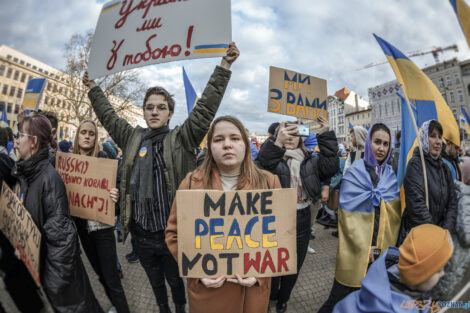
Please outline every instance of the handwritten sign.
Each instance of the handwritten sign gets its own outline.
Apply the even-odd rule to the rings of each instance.
[[[20,252],[21,258],[37,285],[40,286],[39,267],[39,259],[41,238],[41,234],[30,214],[25,208],[14,192],[3,181],[0,199],[0,229],[4,235],[8,238],[13,247]]]
[[[109,225],[115,225],[115,205],[109,195],[109,191],[116,186],[117,170],[117,160],[106,159],[59,152],[56,153],[56,168],[66,186],[71,215],[86,219],[99,221]]]
[[[235,191],[195,190],[178,190],[176,196],[178,228],[178,257],[180,276],[185,277],[203,278],[208,277],[218,277],[224,274],[230,276],[238,274],[244,277],[270,277],[297,273],[296,244],[296,193],[294,189],[277,189],[275,190]]]
[[[198,58],[205,58],[225,55],[231,38],[231,17],[230,0],[119,0],[108,2],[103,5],[96,28],[90,52],[88,72],[91,79],[126,70],[151,64]]]
[[[268,111],[271,112],[311,120],[316,120],[321,113],[327,119],[327,89],[326,80],[284,69],[270,66],[269,90]]]

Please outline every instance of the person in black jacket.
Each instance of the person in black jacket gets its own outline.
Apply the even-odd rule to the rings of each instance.
[[[116,263],[117,257],[116,242],[114,234],[114,226],[105,224],[98,221],[84,219],[76,217],[74,218],[82,246],[88,259],[104,288],[107,295],[115,310],[119,313],[128,313],[129,309],[127,301],[119,275],[117,266],[112,266]],[[105,152],[100,150],[100,146],[97,139],[98,133],[98,128],[93,120],[84,120],[80,124],[77,130],[72,153],[94,157],[103,158],[109,157]],[[119,193],[117,188],[110,189],[110,198],[114,203],[118,203]]]
[[[41,233],[40,262],[40,281],[55,312],[72,312],[76,313],[103,312],[94,295],[86,272],[79,253],[78,237],[70,215],[66,191],[64,183],[49,161],[49,145],[52,138],[52,128],[50,122],[43,115],[25,116],[19,135],[18,144],[18,152],[22,161],[18,162],[14,171],[20,182],[20,193],[19,197],[30,214]]]
[[[422,126],[419,138],[424,154],[427,177],[429,207],[426,206],[424,180],[422,165],[418,148],[415,148],[413,155],[408,164],[404,180],[404,186],[406,205],[406,224],[407,230],[419,225],[427,223],[437,225],[448,230],[452,233],[454,232],[457,214],[457,207],[458,201],[454,183],[452,177],[451,171],[443,161],[441,156],[443,128],[440,123],[434,120],[426,121]]]
[[[297,209],[297,274],[273,278],[271,288],[271,300],[278,300],[276,307],[277,312],[285,312],[287,308],[287,302],[294,287],[306,255],[309,241],[311,222],[311,204],[316,202],[321,197],[321,182],[329,180],[339,169],[339,162],[337,157],[338,145],[334,131],[328,131],[329,127],[328,121],[320,116],[317,121],[322,126],[317,135],[318,144],[320,152],[316,154],[307,151],[300,136],[296,136],[299,126],[292,124],[282,123],[279,127],[275,137],[267,140],[261,148],[256,161],[259,166],[277,175],[283,188],[295,188],[298,194]]]

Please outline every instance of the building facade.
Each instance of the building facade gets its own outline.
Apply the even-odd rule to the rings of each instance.
[[[396,134],[401,127],[401,104],[400,99],[397,93],[400,89],[398,82],[394,80],[368,89],[368,94],[372,109],[372,124],[377,123],[383,123],[389,127],[392,137],[395,138]]]
[[[5,45],[0,45],[0,113],[5,105],[9,125],[15,133],[17,130],[17,115],[23,102],[24,95],[28,81],[33,78],[47,78],[47,83],[42,96],[39,108],[45,111],[52,111],[56,113],[59,121],[57,132],[59,138],[74,139],[76,131],[76,126],[66,122],[66,117],[73,108],[68,100],[72,95],[75,96],[76,91],[70,89],[69,79],[82,79],[80,78],[68,77],[68,75],[44,63]],[[130,104],[127,108],[118,114],[127,119],[131,125],[135,126],[139,125],[144,126],[143,112],[141,107]],[[99,139],[101,140],[108,135],[103,127],[99,126]],[[83,95],[84,108],[89,106],[88,96]],[[113,105],[120,99],[114,96],[110,96],[109,99]]]
[[[336,136],[339,142],[341,142],[345,139],[346,135],[345,117],[344,108],[344,104],[343,100],[335,96],[328,96],[328,114],[330,129],[331,130],[335,131]]]

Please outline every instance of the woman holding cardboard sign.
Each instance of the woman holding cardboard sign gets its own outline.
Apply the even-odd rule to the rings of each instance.
[[[103,312],[94,295],[79,253],[78,237],[70,217],[70,213],[65,186],[61,178],[49,161],[49,144],[52,139],[52,128],[48,119],[40,114],[25,117],[21,127],[18,140],[18,149],[19,155],[22,160],[17,163],[15,171],[20,181],[20,199],[31,215],[41,234],[40,259],[40,281],[53,307],[56,312]]]
[[[276,311],[280,313],[287,311],[287,302],[294,287],[307,252],[311,229],[311,204],[315,202],[321,197],[322,183],[329,185],[329,179],[339,171],[339,162],[337,157],[338,147],[337,140],[334,132],[329,130],[328,120],[319,115],[318,120],[321,127],[317,134],[317,139],[320,152],[314,155],[304,147],[302,138],[298,134],[298,125],[283,123],[278,127],[274,138],[268,139],[260,150],[257,161],[259,165],[277,175],[283,188],[295,188],[297,192],[297,274],[278,277],[273,277],[271,289],[271,300],[277,300]]]
[[[248,136],[243,125],[236,117],[224,116],[216,119],[213,123],[208,133],[207,143],[208,147],[206,156],[202,165],[193,172],[188,174],[178,189],[248,190],[259,189],[270,189],[281,188],[279,181],[276,176],[258,169],[252,161]],[[235,275],[236,278],[228,278],[221,276],[216,279],[198,279],[188,278],[187,283],[190,309],[190,313],[250,313],[267,312],[269,303],[270,278],[243,278],[239,275]],[[166,242],[171,253],[177,259],[178,253],[177,211],[176,201],[174,201],[165,233]]]
[[[86,220],[76,217],[75,221],[82,245],[86,255],[105,290],[108,297],[113,306],[118,313],[125,313],[129,312],[129,308],[119,275],[117,267],[113,266],[116,262],[117,258],[116,243],[114,235],[114,227],[97,221],[90,220]],[[101,150],[97,139],[98,131],[97,127],[94,121],[90,120],[84,120],[79,126],[77,130],[74,142],[73,153],[88,156],[102,158],[108,157],[105,152]],[[110,196],[113,202],[117,203],[119,196],[119,192],[117,188],[110,189]]]

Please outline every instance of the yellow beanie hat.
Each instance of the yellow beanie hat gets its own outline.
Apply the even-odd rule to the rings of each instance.
[[[400,281],[409,286],[415,286],[424,282],[441,269],[445,265],[452,255],[454,247],[449,231],[432,224],[423,224],[416,227],[412,228],[403,243],[399,248],[399,253],[400,251],[398,266],[400,273]]]

